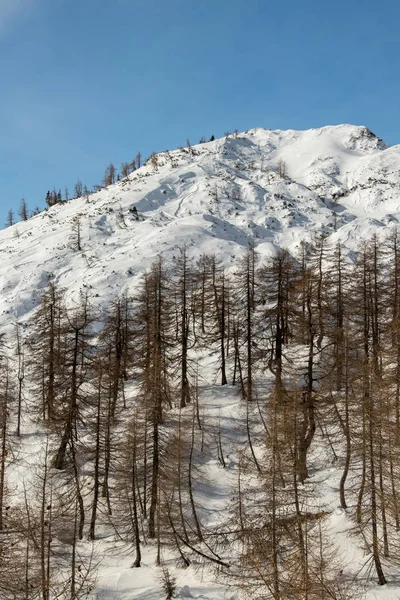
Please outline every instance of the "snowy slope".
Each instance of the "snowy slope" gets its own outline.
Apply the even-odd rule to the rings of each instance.
[[[388,232],[400,219],[400,146],[390,148],[363,126],[340,125],[305,131],[274,131],[258,129],[192,147],[161,153],[153,160],[123,180],[97,193],[53,207],[30,219],[0,232],[0,324],[12,326],[16,320],[27,321],[50,280],[67,289],[67,300],[72,303],[82,289],[89,289],[100,305],[105,305],[123,288],[133,291],[142,273],[161,252],[171,259],[184,244],[192,256],[216,253],[229,266],[253,241],[260,255],[272,256],[279,247],[286,247],[292,252],[298,252],[302,242],[324,232],[333,242],[341,241],[350,253],[366,238],[376,232]],[[114,545],[104,540],[96,551],[107,556],[99,569],[98,598],[103,600],[140,598],[154,600],[162,597],[152,549],[144,558],[144,568],[132,571],[131,557],[114,552]],[[241,411],[232,389],[222,390],[209,381],[202,388],[202,401],[211,421],[223,418],[226,445],[238,425],[230,422],[230,416]],[[208,573],[200,573],[190,570],[178,574],[180,597],[221,600],[238,598],[235,591],[215,583]],[[207,464],[208,479],[220,487],[220,494],[204,498],[204,521],[210,523],[225,509],[237,465],[232,457],[232,464],[223,477],[217,464]],[[337,511],[337,471],[316,473],[332,510],[331,525],[340,538],[350,526],[341,511]],[[363,562],[360,547],[347,541],[355,573]],[[369,598],[395,598],[390,591],[371,589]],[[80,230],[81,250],[77,248],[77,222]],[[33,453],[27,445],[26,456]]]
[[[178,247],[186,244],[191,254],[219,253],[228,264],[253,240],[261,254],[270,255],[281,245],[295,252],[301,241],[323,232],[353,250],[365,236],[398,221],[400,212],[400,146],[389,148],[365,127],[342,125],[306,131],[275,131],[257,129],[204,144],[157,155],[158,166],[147,164],[125,179],[97,193],[53,207],[30,219],[0,232],[0,316],[11,313],[18,318],[24,317],[36,306],[41,291],[51,278],[74,293],[84,284],[104,297],[111,297],[118,289],[134,284],[137,275],[150,265],[156,255],[163,252],[172,257]],[[80,219],[82,250],[76,251],[74,220]],[[140,216],[137,221],[133,206]]]

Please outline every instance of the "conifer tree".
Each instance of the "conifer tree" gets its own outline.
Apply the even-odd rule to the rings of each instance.
[[[191,305],[194,290],[195,276],[191,262],[187,255],[187,248],[180,249],[180,254],[176,262],[174,286],[176,337],[179,347],[175,359],[179,371],[180,407],[183,408],[191,401],[191,395],[189,377],[189,351],[195,346],[194,325],[194,316]]]
[[[37,396],[40,400],[40,405],[36,407],[45,421],[54,422],[59,421],[63,390],[62,382],[64,377],[66,316],[63,298],[64,290],[59,288],[51,281],[41,297],[39,306],[34,316],[32,329],[28,344],[30,351],[30,363],[32,367],[33,380]]]
[[[260,281],[261,311],[261,320],[264,343],[264,351],[267,364],[274,376],[277,396],[282,399],[283,387],[282,375],[283,371],[283,356],[284,346],[288,344],[291,337],[291,325],[293,328],[294,294],[295,285],[299,276],[293,259],[286,250],[281,250],[278,254],[261,267],[258,273],[258,277]]]
[[[106,168],[102,182],[103,187],[107,187],[115,183],[116,179],[116,169],[114,165],[110,161],[110,163]]]
[[[27,221],[28,219],[28,211],[27,204],[24,198],[22,198],[20,204],[19,215],[22,221]]]
[[[83,196],[83,185],[81,181],[81,180],[78,179],[74,187],[74,197],[77,198]]]
[[[65,363],[63,393],[59,419],[61,423],[60,440],[54,463],[55,469],[62,469],[65,463],[68,448],[74,460],[72,443],[76,437],[82,409],[88,401],[88,392],[84,389],[84,384],[90,374],[93,354],[93,347],[91,341],[92,334],[91,329],[93,318],[91,307],[87,295],[82,295],[79,306],[75,309],[67,311],[67,319],[65,345]]]
[[[243,369],[245,373],[243,380],[243,388],[246,400],[250,402],[254,399],[254,379],[253,375],[255,359],[254,351],[255,345],[255,336],[254,325],[255,327],[256,291],[256,284],[255,275],[257,258],[254,246],[251,244],[245,255],[239,262],[236,277],[236,293],[237,307],[236,311],[238,320],[242,325],[241,330],[243,347],[245,348],[244,355],[240,357]]]
[[[11,209],[10,209],[7,214],[7,220],[5,226],[6,224],[6,227],[12,226],[15,223],[13,210]]]
[[[138,298],[137,329],[138,350],[141,356],[139,364],[140,383],[142,402],[146,412],[150,429],[151,443],[151,455],[149,526],[149,534],[152,538],[156,537],[156,531],[160,489],[161,444],[160,433],[160,427],[163,422],[165,409],[172,406],[172,377],[169,352],[169,347],[171,316],[167,294],[168,285],[166,272],[162,259],[160,258],[153,265],[149,273],[145,274]]]
[[[209,349],[214,344],[218,347],[219,363],[219,368],[221,372],[221,385],[227,385],[227,360],[229,351],[230,333],[230,318],[232,299],[231,282],[224,268],[215,256],[203,256],[198,264],[197,284],[195,294],[196,315],[200,323],[199,333],[202,338],[202,344]]]

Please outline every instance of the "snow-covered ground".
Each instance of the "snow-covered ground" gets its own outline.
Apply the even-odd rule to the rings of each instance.
[[[275,131],[255,129],[208,143],[157,155],[157,166],[154,160],[134,172],[127,178],[97,193],[52,207],[25,222],[19,223],[0,232],[0,323],[4,328],[28,321],[50,280],[66,289],[67,302],[72,303],[82,289],[88,290],[99,305],[105,306],[123,289],[133,293],[142,273],[160,253],[172,261],[184,244],[192,257],[215,253],[229,268],[252,242],[261,256],[272,256],[280,246],[299,253],[302,244],[323,233],[333,242],[342,242],[350,257],[363,240],[375,233],[385,234],[398,225],[400,218],[400,147],[388,147],[364,127],[341,125],[306,131]],[[210,423],[221,422],[226,466],[211,458],[202,467],[207,474],[208,488],[201,491],[202,520],[211,527],[229,507],[236,478],[240,439],[237,435],[241,417],[240,403],[234,389],[215,386],[215,373],[212,367],[204,370],[200,401]],[[153,546],[144,551],[143,568],[131,569],[132,558],[113,540],[98,541],[95,551],[99,560],[96,598],[100,600],[157,600],[163,597]],[[365,556],[361,545],[350,532],[351,524],[344,511],[338,509],[338,469],[327,462],[313,474],[321,499],[331,511],[329,525],[340,546],[348,555],[349,573],[362,572]],[[172,559],[166,555],[165,560],[177,578],[177,598],[196,598],[204,600],[232,600],[238,598],[238,592],[222,581],[216,582],[214,573],[207,568],[176,569]],[[15,478],[32,465],[33,455],[29,430],[19,449],[20,470],[14,472]],[[400,587],[377,588],[371,584],[366,599],[393,600],[400,598]],[[77,244],[78,228],[81,248]]]
[[[323,232],[333,241],[341,241],[350,250],[354,250],[361,241],[374,232],[384,231],[398,222],[400,213],[400,147],[388,148],[364,127],[343,125],[305,131],[275,131],[257,129],[204,144],[157,155],[158,166],[148,164],[135,171],[127,178],[97,193],[56,206],[0,232],[0,317],[24,319],[37,304],[41,292],[51,279],[74,295],[83,285],[106,300],[122,288],[133,289],[138,277],[160,252],[171,259],[179,247],[185,245],[192,256],[216,253],[229,265],[252,241],[261,255],[270,255],[283,246],[296,253],[302,243]],[[82,251],[76,250],[77,218],[79,222]]]

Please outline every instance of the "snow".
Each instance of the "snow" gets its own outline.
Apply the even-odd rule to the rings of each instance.
[[[144,166],[122,181],[88,197],[55,206],[28,220],[0,232],[0,252],[2,267],[0,273],[0,314],[13,316],[23,320],[37,304],[40,292],[51,278],[73,294],[85,283],[88,288],[100,292],[105,301],[120,289],[134,286],[138,275],[161,253],[171,256],[176,248],[186,243],[189,253],[196,256],[204,252],[222,254],[227,265],[253,240],[260,252],[270,256],[276,247],[287,246],[292,252],[299,248],[300,242],[322,232],[353,250],[367,232],[390,226],[390,222],[397,221],[400,208],[400,147],[388,148],[365,128],[343,125],[305,131],[273,131],[258,129],[193,147],[158,155],[159,167]],[[74,251],[73,220],[78,215],[81,223],[82,251]],[[287,178],[279,177],[278,162],[284,161]],[[140,220],[136,220],[133,207],[137,209]],[[336,234],[332,213],[336,213]]]
[[[184,244],[191,256],[198,258],[204,253],[218,255],[229,268],[252,241],[262,256],[273,256],[279,246],[298,253],[303,242],[324,232],[333,243],[340,242],[351,257],[361,242],[374,233],[386,234],[400,220],[400,147],[388,147],[364,127],[341,125],[305,131],[275,131],[257,129],[211,142],[158,155],[158,168],[146,164],[123,180],[97,193],[56,206],[0,232],[0,322],[7,327],[28,321],[50,279],[66,290],[68,304],[73,304],[81,289],[87,289],[103,307],[121,290],[134,291],[141,275],[160,253],[172,260]],[[208,483],[197,490],[202,522],[210,527],[220,522],[230,503],[237,475],[237,433],[242,411],[233,388],[220,389],[216,384],[212,366],[205,370],[209,379],[202,387],[201,400],[206,422],[215,427],[217,422],[222,423],[222,439],[227,466],[224,470],[216,459],[205,461],[202,467]],[[95,555],[102,558],[98,568],[97,600],[156,600],[162,597],[154,547],[146,549],[142,569],[133,569],[124,548],[111,540],[100,540]],[[337,508],[339,468],[326,466],[314,476],[320,487],[320,498],[331,511],[328,525],[353,574],[362,569],[366,559],[359,542],[351,532],[351,522],[345,511]],[[206,568],[177,569],[171,557],[164,558],[177,577],[178,597],[214,600],[234,600],[240,596],[223,582],[216,582],[213,573]],[[34,432],[25,430],[12,485],[19,486],[25,472],[31,469],[36,455]],[[400,597],[400,587],[379,588],[371,584],[365,599],[387,600]],[[80,220],[82,250],[76,250],[74,219]],[[285,165],[286,177],[279,176],[279,161]]]

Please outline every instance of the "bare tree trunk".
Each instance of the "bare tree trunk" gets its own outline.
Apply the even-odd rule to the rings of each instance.
[[[158,499],[159,459],[159,427],[156,418],[153,423],[153,448],[152,471],[151,496],[149,515],[149,538],[155,538],[156,536],[155,522]]]
[[[106,498],[108,513],[110,516],[112,512],[110,497],[109,481],[111,461],[111,431],[112,409],[112,391],[113,390],[109,389],[107,404],[107,414],[105,427],[104,462],[104,475],[102,491],[102,497]]]
[[[178,507],[182,528],[183,534],[186,541],[188,541],[188,537],[185,520],[183,512],[182,486],[182,447],[182,442],[181,419],[181,411],[180,409],[178,420],[178,428],[177,451],[177,472],[178,494]]]
[[[0,530],[3,530],[4,526],[4,511],[5,489],[5,479],[6,463],[7,451],[8,419],[8,373],[6,376],[5,388],[2,400],[1,429],[2,436],[1,441],[1,452],[0,475]]]
[[[261,473],[262,471],[261,467],[259,463],[255,454],[251,436],[250,420],[249,411],[249,406],[247,402],[246,404],[246,429],[249,446],[254,463],[257,469],[258,473]]]
[[[40,521],[40,558],[41,580],[41,586],[42,600],[49,600],[50,578],[50,560],[51,538],[51,529],[52,493],[50,493],[50,501],[47,494],[48,480],[48,440],[47,442],[45,452],[45,457],[42,475],[41,500]]]
[[[137,505],[137,496],[136,492],[137,488],[137,429],[136,414],[134,418],[134,423],[132,457],[132,493],[133,515],[134,525],[135,547],[135,551],[136,553],[134,562],[132,566],[136,568],[141,567],[141,555],[140,538],[139,523]]]
[[[272,556],[273,580],[273,590],[274,600],[280,600],[281,595],[280,590],[279,557],[277,523],[277,481],[276,477],[277,473],[278,437],[278,429],[277,412],[278,408],[277,403],[277,398],[274,398],[273,416],[272,453],[272,468],[271,491],[271,506],[272,510],[271,519]]]
[[[375,459],[374,461],[375,452],[373,440],[374,439],[373,426],[373,414],[371,410],[371,414],[369,416],[369,451],[370,473],[371,499],[371,514],[372,536],[372,552],[379,585],[384,585],[387,583],[384,574],[380,558],[379,543],[377,520],[377,507],[376,490],[375,467]],[[371,402],[371,408],[372,410],[372,403]]]
[[[101,416],[102,374],[100,370],[98,377],[97,404],[96,411],[95,448],[94,471],[93,476],[94,480],[92,508],[89,535],[89,539],[94,540],[95,538],[95,532],[100,484],[100,476],[99,472],[100,468],[100,444],[101,422]],[[101,369],[100,365],[99,369]]]
[[[197,513],[194,499],[193,490],[192,476],[193,456],[194,451],[195,423],[195,413],[193,410],[191,433],[191,439],[189,456],[188,467],[188,484],[190,503],[195,524],[197,535],[200,541],[202,541],[203,537],[200,525],[200,522]]]
[[[245,398],[246,394],[244,384],[242,368],[240,356],[239,343],[239,338],[238,327],[237,323],[234,323],[233,328],[233,334],[235,353],[235,366],[233,378],[233,386],[236,382],[236,370],[239,375],[239,379],[241,390],[242,397]]]
[[[79,479],[78,467],[77,462],[76,456],[75,445],[73,437],[70,442],[72,460],[74,475],[76,491],[76,503],[79,508],[79,520],[78,537],[81,541],[83,537],[83,531],[85,520],[85,515],[84,504],[81,492],[81,487]],[[75,524],[78,518],[75,515]],[[76,537],[76,530],[74,534]],[[77,514],[77,508],[76,511]],[[76,529],[76,523],[75,526]]]
[[[345,404],[344,408],[345,412],[344,425],[344,431],[346,443],[346,448],[345,463],[339,486],[340,492],[340,504],[343,509],[347,508],[345,496],[345,486],[350,467],[351,459],[351,434],[350,429],[349,406],[349,383],[348,379],[349,375],[348,368],[348,348],[346,342],[345,353],[345,387],[344,398]]]
[[[78,510],[78,502],[75,503],[74,518],[73,535],[72,539],[71,558],[71,567],[70,590],[70,600],[76,600],[77,596],[76,595],[76,554],[77,532]]]
[[[78,363],[79,333],[79,329],[77,326],[74,330],[73,355],[71,369],[71,385],[67,418],[59,448],[56,456],[54,465],[56,469],[61,470],[63,467],[66,453],[68,445],[72,438],[74,426],[76,421],[78,384],[78,377],[77,375]]]
[[[306,386],[302,394],[302,422],[299,434],[298,455],[298,475],[302,484],[308,476],[307,461],[307,454],[315,434],[316,426],[314,410],[313,388],[314,340],[314,332],[312,322],[311,301],[310,294],[307,299],[308,325],[309,349],[306,380]]]
[[[22,399],[22,395],[24,376],[24,356],[23,347],[21,342],[21,338],[20,333],[19,326],[17,323],[16,328],[17,349],[18,361],[18,372],[17,376],[18,380],[18,399],[17,422],[17,427],[16,434],[19,438],[20,435],[21,427]]]

